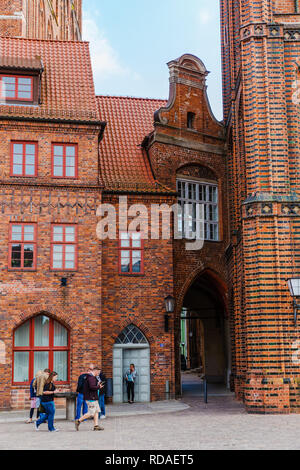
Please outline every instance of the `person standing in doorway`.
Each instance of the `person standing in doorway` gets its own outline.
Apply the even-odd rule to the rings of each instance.
[[[80,418],[82,413],[83,415],[87,414],[88,408],[86,401],[84,399],[84,387],[85,381],[90,370],[90,367],[87,372],[81,374],[78,379],[77,389],[76,414],[75,420],[81,419]]]
[[[130,404],[134,403],[135,397],[135,383],[137,375],[137,372],[134,364],[130,364],[130,369],[126,372],[125,379],[127,384],[127,388],[128,402]]]
[[[48,422],[48,428],[49,432],[58,432],[58,429],[55,429],[54,425],[55,407],[54,399],[54,395],[56,388],[54,384],[57,378],[57,372],[51,372],[44,386],[43,394],[41,398],[41,403],[46,413],[42,413],[38,421],[36,421],[35,426],[36,430],[39,431],[39,426],[47,420]]]
[[[99,406],[100,408],[99,419],[106,419],[105,399],[106,391],[106,378],[102,370],[101,369],[99,376],[97,376],[97,378],[99,385]]]
[[[84,384],[84,400],[86,400],[88,405],[88,413],[75,421],[75,427],[76,431],[79,431],[80,424],[91,417],[95,418],[94,419],[94,431],[101,431],[105,429],[98,425],[98,419],[99,421],[98,415],[100,411],[99,402],[99,398],[98,394],[100,387],[97,377],[100,373],[100,367],[93,367],[93,370],[90,369]]]

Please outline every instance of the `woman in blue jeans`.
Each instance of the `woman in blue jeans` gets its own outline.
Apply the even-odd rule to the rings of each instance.
[[[57,378],[57,372],[51,372],[49,377],[44,386],[44,390],[41,399],[41,404],[45,411],[45,412],[41,414],[39,420],[35,422],[35,427],[38,432],[39,426],[47,420],[48,422],[48,428],[50,432],[57,432],[58,430],[54,428],[55,405],[54,400],[54,395],[56,388],[54,383]]]

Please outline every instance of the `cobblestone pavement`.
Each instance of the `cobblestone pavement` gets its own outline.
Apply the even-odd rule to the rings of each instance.
[[[208,405],[204,404],[202,398],[191,393],[186,395],[184,401],[190,405],[189,409],[173,413],[129,416],[113,417],[107,418],[103,423],[105,432],[92,432],[92,425],[90,421],[83,424],[79,432],[75,432],[73,423],[58,420],[56,426],[60,429],[59,433],[48,433],[46,425],[42,425],[40,431],[36,432],[33,425],[28,425],[21,423],[6,423],[0,424],[0,449],[68,449],[87,450],[91,449],[114,450],[159,450],[246,449],[300,449],[300,415],[294,415],[248,415],[241,404],[237,403],[231,396],[210,396]]]

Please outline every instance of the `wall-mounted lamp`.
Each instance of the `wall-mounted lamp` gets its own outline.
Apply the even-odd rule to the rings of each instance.
[[[165,307],[166,311],[165,318],[165,332],[168,333],[169,331],[169,314],[171,314],[174,312],[175,308],[175,298],[170,295],[165,298]]]
[[[68,279],[66,278],[61,278],[61,286],[63,287],[67,287],[67,283]]]
[[[290,293],[293,298],[294,314],[294,318],[295,326],[297,326],[297,322],[298,310],[300,310],[300,303],[296,300],[300,298],[300,278],[294,278],[288,280],[288,285],[290,292]]]

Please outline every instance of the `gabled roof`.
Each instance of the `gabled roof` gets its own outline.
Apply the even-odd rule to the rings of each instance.
[[[105,130],[103,139],[100,145],[100,168],[101,178],[105,188],[111,191],[132,191],[136,192],[151,191],[169,191],[154,179],[146,152],[142,149],[141,145],[145,137],[151,133],[154,129],[154,112],[161,107],[167,105],[165,100],[122,97],[98,96],[97,99],[100,119],[107,122],[107,126]]]
[[[0,56],[5,57],[7,64],[16,64],[16,68],[21,64],[35,64],[38,57],[43,66],[41,90],[41,106],[0,105],[0,116],[37,118],[73,121],[98,122],[99,118],[97,108],[89,49],[89,44],[85,42],[48,40],[38,40],[0,37]]]

